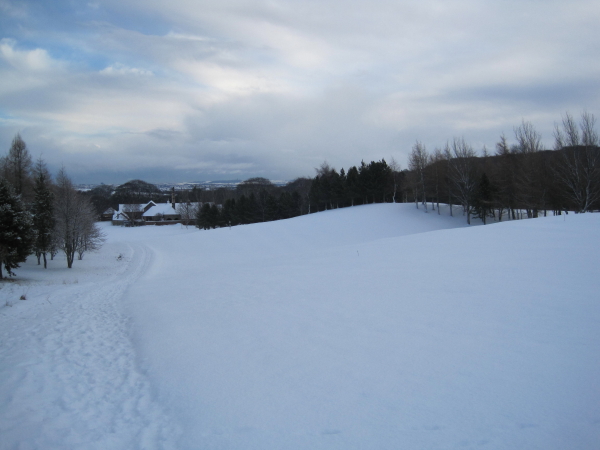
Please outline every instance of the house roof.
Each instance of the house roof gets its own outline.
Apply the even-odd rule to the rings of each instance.
[[[157,215],[180,215],[177,209],[183,203],[175,203],[175,207],[174,209],[171,203],[161,203],[152,207],[144,213],[143,212],[143,217],[153,217]],[[190,205],[197,205],[197,203],[190,203]]]
[[[129,220],[129,217],[127,211],[128,210],[132,212],[142,212],[156,205],[153,201],[151,201],[145,204],[119,204],[118,210],[113,212],[113,220]]]
[[[159,203],[149,209],[143,213],[143,217],[153,217],[157,215],[178,215],[177,211],[173,207],[171,203]],[[177,208],[177,203],[176,206]]]

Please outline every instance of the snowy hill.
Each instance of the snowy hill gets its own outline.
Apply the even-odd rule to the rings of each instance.
[[[595,449],[600,441],[600,367],[599,238],[600,214],[585,214],[467,227],[464,218],[416,210],[413,205],[385,204],[334,210],[290,220],[206,231],[178,227],[106,228],[109,239],[100,254],[88,255],[69,272],[56,262],[46,272],[31,263],[17,272],[21,281],[0,285],[0,448],[38,448],[317,449],[445,448],[528,449]]]

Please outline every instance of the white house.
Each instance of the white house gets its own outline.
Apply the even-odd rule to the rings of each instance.
[[[118,210],[113,212],[112,223],[114,225],[127,225],[131,226],[138,225],[142,225],[142,214],[152,207],[156,205],[152,200],[146,204],[119,204]]]

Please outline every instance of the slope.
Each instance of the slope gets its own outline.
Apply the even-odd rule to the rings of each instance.
[[[593,449],[600,440],[600,397],[596,381],[600,375],[598,322],[600,318],[598,268],[598,215],[557,217],[464,228],[464,219],[416,211],[413,205],[369,205],[290,220],[159,238],[158,231],[143,230],[154,255],[152,267],[127,293],[127,304],[135,325],[135,342],[142,368],[155,387],[158,400],[181,424],[183,432],[178,448],[285,449],[474,448]]]

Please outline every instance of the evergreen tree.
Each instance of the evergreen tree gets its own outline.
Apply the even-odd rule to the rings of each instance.
[[[323,196],[322,197],[321,181],[318,175],[313,179],[309,192],[309,202],[315,206],[315,211],[319,211],[319,205]]]
[[[236,224],[247,224],[251,223],[250,218],[248,199],[245,195],[241,195],[241,197],[236,201],[235,206],[235,212],[234,214]]]
[[[207,230],[211,228],[211,208],[209,203],[204,203],[200,209],[199,207],[198,213],[196,219],[196,228]]]
[[[283,217],[278,199],[271,195],[269,195],[266,201],[266,205],[265,220],[268,221],[273,221],[282,219]],[[286,194],[285,192],[282,196]]]
[[[361,197],[360,182],[359,172],[356,166],[352,166],[348,171],[346,178],[347,194],[351,201],[351,206],[354,206],[355,200]]]
[[[233,199],[228,199],[224,202],[223,207],[221,213],[221,226],[228,226],[237,225],[235,217],[235,210],[236,204],[235,199],[231,198]]]
[[[331,174],[331,195],[332,203],[335,203],[335,207],[338,208],[343,205],[344,199],[345,201],[346,179],[344,170],[342,167],[340,175],[334,169]]]
[[[358,185],[360,197],[363,199],[363,204],[368,204],[368,195],[370,191],[371,181],[370,173],[367,166],[364,161],[361,161],[361,165],[358,169],[359,177],[359,183]]]
[[[277,201],[279,216],[280,219],[285,219],[297,216],[298,214],[297,202],[299,198],[298,195],[295,199],[294,196],[288,192],[283,192]]]
[[[3,264],[9,276],[15,275],[12,270],[19,267],[19,264],[25,261],[27,257],[31,252],[35,238],[30,214],[24,210],[19,196],[14,193],[9,185],[4,179],[0,178],[0,279],[3,279],[2,266]]]
[[[290,204],[291,206],[290,213],[289,217],[294,217],[298,216],[302,214],[302,206],[303,202],[302,197],[297,191],[294,191],[291,195],[291,199]]]
[[[34,188],[33,217],[33,227],[36,232],[36,238],[34,248],[38,261],[39,266],[41,257],[43,256],[44,268],[47,268],[47,253],[50,252],[53,242],[53,232],[55,227],[55,223],[53,201],[53,195],[50,189],[50,175],[43,161],[39,159],[34,170],[35,174],[34,179],[35,183]]]
[[[262,221],[262,215],[259,206],[258,202],[254,193],[252,192],[248,198],[247,206],[248,216],[248,223],[256,223]]]
[[[496,187],[492,185],[486,173],[483,173],[480,178],[473,199],[473,207],[474,217],[481,219],[485,226],[487,217],[493,217],[494,203],[497,191]]]
[[[209,215],[209,222],[210,228],[216,229],[219,225],[220,219],[220,213],[219,209],[216,204],[213,203],[210,208]]]
[[[369,173],[369,178],[371,183],[369,187],[369,195],[371,195],[373,199],[373,203],[375,203],[377,198],[381,198],[383,203],[384,202],[392,184],[392,171],[383,158],[382,160],[377,162],[373,161],[366,167]]]
[[[30,154],[25,143],[18,133],[14,138],[11,144],[8,155],[3,160],[3,169],[4,175],[12,185],[16,194],[20,196],[23,201],[29,201],[31,192],[31,174],[32,162]]]

